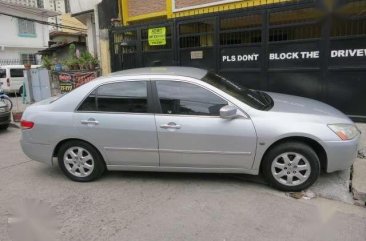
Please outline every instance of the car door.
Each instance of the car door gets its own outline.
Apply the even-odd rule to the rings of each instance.
[[[20,87],[23,85],[24,77],[24,69],[20,68],[11,68],[10,71],[10,81],[9,79],[10,87],[11,91],[19,91]]]
[[[100,86],[89,95],[80,106],[75,114],[75,123],[78,127],[80,135],[99,147],[106,155],[108,165],[141,166],[159,166],[159,161],[157,135],[154,115],[151,110],[151,102],[148,96],[150,89],[150,81],[131,81],[108,83]]]
[[[252,123],[250,119],[243,117],[230,120],[219,118],[220,108],[231,103],[206,88],[193,83],[182,82],[180,81],[158,80],[153,82],[157,97],[157,101],[160,107],[159,113],[155,115],[158,132],[160,163],[160,167],[167,167],[202,168],[211,168],[250,169],[253,163],[256,147],[256,134]]]

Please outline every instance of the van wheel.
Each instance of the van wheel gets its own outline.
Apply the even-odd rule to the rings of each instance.
[[[263,159],[262,168],[265,177],[271,186],[277,189],[288,192],[301,191],[311,186],[316,181],[320,174],[320,164],[318,156],[312,148],[305,144],[300,142],[287,142],[276,146],[267,153]]]
[[[58,162],[61,169],[67,177],[74,181],[83,182],[92,181],[98,178],[104,173],[105,169],[105,165],[104,161],[102,157],[96,149],[91,145],[81,141],[76,140],[67,142],[60,147],[58,154]]]
[[[19,89],[19,93],[17,93],[21,96],[23,96],[23,87],[22,85]]]

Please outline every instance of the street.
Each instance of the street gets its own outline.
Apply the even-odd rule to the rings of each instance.
[[[312,240],[337,240],[364,241],[366,236],[366,208],[321,198],[296,200],[257,181],[255,177],[239,178],[233,175],[124,172],[109,172],[97,181],[89,183],[78,183],[68,180],[57,167],[51,167],[29,160],[22,152],[19,145],[20,129],[10,128],[6,131],[0,133],[0,161],[0,241],[11,240],[10,234],[15,230],[12,225],[20,220],[35,219],[42,228],[36,229],[43,235],[50,231],[54,240],[184,240]],[[52,213],[47,216],[43,213]]]

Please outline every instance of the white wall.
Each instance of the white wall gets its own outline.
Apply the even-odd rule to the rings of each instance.
[[[70,3],[71,13],[74,14],[75,14],[87,11],[94,10],[95,5],[101,2],[101,0],[71,0]]]
[[[47,26],[35,23],[36,35],[35,37],[22,37],[18,35],[18,19],[16,18],[0,15],[0,29],[2,29],[3,33],[0,38],[0,59],[19,59],[21,54],[27,53],[32,54],[36,53],[40,50],[48,47],[49,34]]]
[[[3,45],[10,47],[20,47],[39,48],[43,48],[48,46],[49,35],[48,34],[48,28],[41,24],[35,23],[36,33],[36,37],[20,37],[18,34],[18,19],[16,18],[0,15],[0,29],[4,30],[0,38],[0,46]]]

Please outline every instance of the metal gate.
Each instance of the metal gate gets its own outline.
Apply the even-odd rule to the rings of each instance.
[[[321,100],[341,110],[356,120],[366,121],[366,56],[366,0],[317,1],[313,0],[305,0],[264,6],[238,11],[216,13],[155,23],[112,29],[111,34],[112,45],[112,71],[145,66],[165,66],[174,65],[199,67],[212,70],[235,81],[239,84],[251,88],[297,95]],[[163,46],[148,46],[147,29],[163,26],[167,28],[167,43]]]

